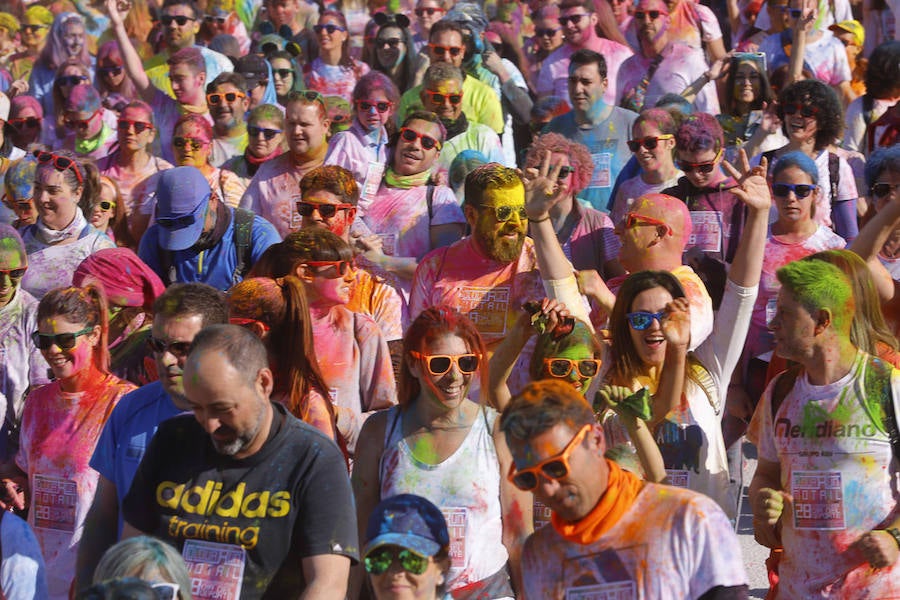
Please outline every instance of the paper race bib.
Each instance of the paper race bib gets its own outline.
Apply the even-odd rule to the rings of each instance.
[[[200,600],[219,600],[225,598],[240,598],[241,589],[246,559],[246,551],[240,546],[195,540],[185,540],[182,554],[191,577],[191,593],[194,598]]]
[[[74,533],[76,520],[77,482],[70,480],[46,475],[36,474],[34,478],[33,501],[35,527],[45,529]]]
[[[777,309],[777,295],[768,299],[766,305],[766,325],[770,324],[773,320],[775,316]]]
[[[550,508],[535,499],[533,505],[533,522],[535,531],[551,522],[552,511]]]
[[[385,164],[373,161],[368,163],[367,172],[362,191],[362,197],[368,200],[373,200],[381,184],[383,175],[385,170]]]
[[[382,243],[382,251],[385,255],[394,256],[396,252],[397,238],[397,234],[393,233],[379,233],[378,235]]]
[[[674,469],[666,469],[668,480],[668,485],[681,488],[689,488],[690,484],[690,470]]]
[[[565,600],[636,600],[638,596],[636,592],[634,581],[623,581],[621,582],[616,582],[574,587],[566,589],[565,596]]]
[[[600,153],[592,153],[591,156],[594,167],[591,180],[588,187],[594,187],[607,188],[611,187],[612,176],[611,173],[611,166],[612,154],[605,152]]]
[[[688,245],[692,247],[696,247],[706,252],[721,252],[722,246],[722,215],[721,211],[693,211],[690,213],[692,225],[692,230],[689,240]]]
[[[510,300],[510,286],[484,287],[462,286],[458,296],[459,310],[473,322],[482,335],[501,335],[506,333],[507,314]]]
[[[302,217],[297,210],[297,203],[303,199],[299,194],[290,198],[290,204],[289,208],[291,217],[290,218],[290,227],[293,231],[301,228]]]
[[[840,471],[793,471],[791,475],[791,492],[793,499],[795,529],[822,530],[845,530],[845,512],[843,499],[842,476]]]
[[[447,523],[450,542],[450,550],[451,568],[458,569],[464,568],[466,561],[466,550],[467,508],[463,507],[442,507],[441,510]]]

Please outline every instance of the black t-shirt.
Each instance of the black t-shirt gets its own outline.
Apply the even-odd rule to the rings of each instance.
[[[181,550],[186,538],[244,546],[247,555],[241,594],[242,599],[297,597],[305,588],[301,559],[322,554],[341,554],[358,561],[358,541],[355,506],[343,456],[332,440],[292,416],[279,404],[273,403],[273,428],[282,420],[280,428],[255,455],[239,460],[216,453],[208,435],[191,415],[181,415],[163,422],[152,439],[123,505],[125,520],[139,530],[162,538]]]

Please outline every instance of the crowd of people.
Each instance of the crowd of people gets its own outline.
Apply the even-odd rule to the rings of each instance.
[[[272,598],[473,600],[613,598],[733,600],[749,597],[749,582],[735,528],[745,488],[757,542],[767,549],[768,598],[900,598],[900,37],[893,3],[846,0],[258,0],[13,0],[0,3],[0,457],[0,597],[12,600]],[[748,443],[759,455],[752,482],[741,479]]]

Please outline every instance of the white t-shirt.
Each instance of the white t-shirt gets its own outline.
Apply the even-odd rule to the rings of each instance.
[[[805,48],[804,61],[805,65],[812,70],[818,80],[830,85],[835,86],[852,80],[852,75],[844,46],[830,31],[824,31],[822,36],[814,42],[807,41]],[[782,65],[788,64],[789,59],[783,49],[781,32],[767,37],[760,43],[759,51],[766,54],[768,62],[767,67],[770,72]]]

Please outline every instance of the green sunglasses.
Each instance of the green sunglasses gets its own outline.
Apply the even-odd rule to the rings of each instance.
[[[388,570],[395,560],[399,560],[401,567],[406,571],[416,575],[420,575],[425,572],[428,567],[429,559],[406,548],[397,550],[398,549],[387,547],[381,547],[370,552],[364,559],[365,568],[367,572],[373,575],[380,575],[384,573]]]

